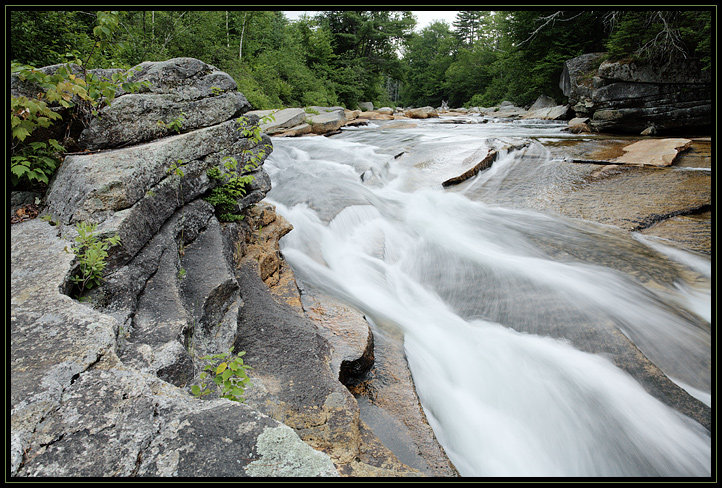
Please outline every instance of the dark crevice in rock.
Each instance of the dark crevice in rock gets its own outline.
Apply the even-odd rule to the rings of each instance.
[[[664,214],[652,214],[643,222],[639,224],[631,230],[636,231],[640,231],[648,228],[660,222],[679,216],[696,215],[711,211],[711,204],[706,204],[701,206],[688,209],[684,209]]]
[[[367,379],[369,373],[374,365],[374,346],[373,333],[369,332],[369,339],[367,347],[362,356],[352,360],[342,360],[340,364],[338,380],[347,387],[357,386]]]

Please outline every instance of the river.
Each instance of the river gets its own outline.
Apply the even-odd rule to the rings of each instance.
[[[274,151],[264,165],[274,184],[267,198],[295,229],[281,241],[282,252],[300,281],[340,299],[362,311],[377,335],[400,330],[418,395],[434,433],[462,476],[504,477],[591,476],[710,476],[712,444],[708,430],[656,399],[636,378],[610,359],[632,341],[636,347],[670,379],[706,405],[711,407],[711,266],[709,257],[680,251],[661,242],[626,233],[614,227],[543,212],[543,202],[576,182],[580,165],[562,164],[546,149],[546,143],[580,137],[562,131],[563,124],[535,122],[447,123],[442,117],[400,126],[398,121],[377,122],[330,137],[274,138]],[[462,173],[489,151],[522,142],[529,143],[526,149],[503,154],[490,169],[460,185],[444,189],[440,182]]]

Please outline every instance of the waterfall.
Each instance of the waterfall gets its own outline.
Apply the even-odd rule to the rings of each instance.
[[[529,202],[546,197],[534,183],[544,177],[546,191],[569,181],[537,141],[527,152],[505,154],[486,172],[450,191],[439,184],[488,149],[513,138],[561,137],[557,125],[470,124],[461,131],[426,123],[412,128],[393,130],[382,126],[346,132],[338,136],[274,140],[275,151],[265,164],[274,186],[268,198],[295,229],[281,241],[283,254],[301,280],[360,309],[379,333],[389,328],[403,332],[406,354],[421,403],[439,441],[463,476],[710,476],[711,438],[706,429],[655,398],[639,381],[609,358],[622,348],[641,352],[669,378],[711,406],[710,261],[606,226],[537,212]],[[642,274],[654,277],[654,287],[644,283]],[[513,204],[520,197],[526,206]]]

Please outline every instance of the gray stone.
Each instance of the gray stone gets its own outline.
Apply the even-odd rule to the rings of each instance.
[[[532,110],[531,108],[525,115],[524,113],[523,118],[530,119],[555,120],[566,119],[570,108],[568,105],[555,105],[555,106],[539,108]]]
[[[287,129],[301,124],[305,122],[307,114],[303,109],[297,108],[288,108],[286,109],[278,110],[252,111],[248,114],[256,115],[260,118],[262,118],[269,115],[273,117],[273,120],[261,124],[261,129],[268,134],[272,134],[283,129]]]
[[[89,127],[80,134],[79,143],[92,150],[136,144],[175,133],[169,125],[176,119],[183,121],[180,131],[184,132],[217,124],[241,115],[250,109],[250,105],[242,94],[236,91],[236,83],[229,75],[194,58],[176,58],[162,62],[145,62],[132,69],[134,73],[129,81],[150,83],[148,87],[135,94],[121,94],[111,104],[100,111],[98,117],[93,118]]]
[[[587,53],[566,61],[564,64],[559,86],[571,105],[582,102],[586,99],[591,99],[593,89],[592,80],[589,74],[595,71],[602,62],[606,53]]]
[[[651,83],[702,84],[711,83],[711,71],[701,69],[698,61],[692,59],[674,60],[676,61],[667,60],[662,63],[646,63],[635,61],[606,61],[599,64],[598,73],[600,78],[617,80],[625,82],[642,83]]]
[[[410,118],[431,118],[438,117],[438,114],[435,108],[428,106],[427,107],[415,108],[408,109],[405,111],[405,115]]]
[[[232,120],[222,124],[128,148],[102,152],[90,155],[67,156],[46,196],[49,213],[59,222],[72,225],[80,221],[100,224],[98,229],[107,234],[117,233],[121,239],[121,244],[111,250],[111,261],[126,262],[135,255],[170,216],[185,203],[203,194],[218,183],[207,176],[206,171],[212,167],[221,167],[223,157],[234,157],[240,161],[245,157],[241,152],[247,147],[259,152],[265,146],[271,147],[270,139],[264,135],[258,146],[242,136],[237,122]],[[256,193],[253,198],[260,199],[258,193],[271,188],[261,164],[271,150],[266,150],[259,168],[251,172],[256,177],[250,193]],[[176,174],[172,168],[180,162],[183,176]]]
[[[11,339],[13,345],[10,358],[11,396],[11,475],[24,477],[55,476],[247,476],[256,474],[243,468],[268,455],[268,441],[257,446],[257,439],[268,429],[279,429],[281,424],[244,405],[222,399],[202,401],[152,375],[123,364],[116,355],[119,323],[112,317],[71,299],[59,292],[73,256],[65,250],[68,243],[57,236],[57,228],[38,219],[13,225],[11,236]],[[302,476],[309,473],[308,465],[313,465],[318,473],[330,474],[335,467],[330,460],[309,448],[290,430],[284,430],[284,443],[292,451],[297,464],[265,467],[264,476]]]
[[[322,134],[338,130],[346,121],[345,113],[342,111],[336,111],[332,112],[324,112],[317,115],[311,115],[306,118],[311,127],[311,131],[316,134]]]
[[[554,99],[545,95],[540,95],[537,99],[528,110],[533,111],[540,109],[544,109],[553,107],[558,106]]]
[[[332,106],[328,107],[324,106],[310,106],[308,108],[310,112],[317,112],[321,113],[330,112],[344,112],[347,110],[343,107],[339,106]]]
[[[258,436],[257,450],[261,458],[250,463],[243,468],[249,476],[292,476],[315,477],[338,477],[339,475],[327,454],[316,451],[306,444],[301,442],[293,430],[286,426],[267,428]]]
[[[712,110],[711,106],[712,90],[709,73],[704,71],[692,60],[671,60],[662,65],[637,62],[602,62],[603,54],[597,53],[580,56],[567,61],[559,84],[578,117],[591,116],[589,125],[592,130],[618,133],[649,134],[652,130],[657,134],[668,134],[681,131],[710,131],[712,122]]]

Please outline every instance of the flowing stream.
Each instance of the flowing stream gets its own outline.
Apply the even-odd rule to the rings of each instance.
[[[550,123],[489,123],[447,124],[436,118],[405,129],[381,121],[331,137],[274,138],[274,151],[265,164],[274,185],[267,199],[295,228],[281,241],[282,251],[300,281],[339,298],[363,312],[377,334],[402,330],[406,354],[423,408],[440,443],[463,476],[709,476],[711,471],[711,440],[708,430],[654,398],[639,382],[608,359],[615,346],[632,341],[666,376],[710,407],[711,264],[708,258],[679,251],[651,239],[638,238],[612,227],[539,212],[543,202],[575,181],[580,166],[554,160],[543,145],[548,141],[577,137],[561,131],[562,125]],[[504,153],[490,169],[455,187],[443,189],[440,182],[464,172],[491,149],[528,141],[527,149]]]

